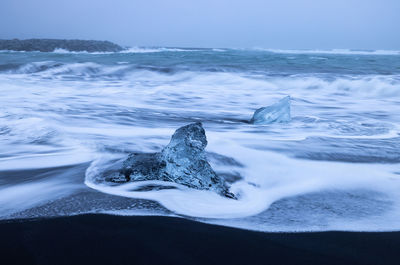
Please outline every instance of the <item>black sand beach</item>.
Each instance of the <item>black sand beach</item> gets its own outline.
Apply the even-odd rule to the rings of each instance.
[[[400,232],[374,233],[336,232],[301,233],[262,233],[200,223],[178,218],[162,217],[126,217],[92,214],[49,219],[4,221],[0,223],[0,246],[1,264],[49,264],[53,265],[70,264],[216,264],[400,264]]]

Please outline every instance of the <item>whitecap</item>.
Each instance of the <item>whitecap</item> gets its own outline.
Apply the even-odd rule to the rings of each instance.
[[[121,53],[147,53],[166,52],[188,52],[201,51],[197,49],[184,48],[186,49],[180,48],[176,48],[158,47],[153,48],[149,47],[131,47],[127,49],[120,52]]]
[[[396,50],[361,50],[341,49],[319,50],[313,50],[303,49],[305,50],[297,49],[272,49],[258,48],[254,48],[254,50],[261,51],[284,54],[324,54],[345,55],[400,55],[400,51]]]

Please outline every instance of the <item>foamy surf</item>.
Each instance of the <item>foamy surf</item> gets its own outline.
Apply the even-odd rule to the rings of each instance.
[[[286,54],[251,50],[162,48],[157,47],[123,53],[98,54],[59,52],[2,52],[0,67],[0,184],[1,196],[0,219],[58,216],[86,213],[103,213],[133,215],[172,215],[231,226],[263,231],[305,231],[343,230],[384,231],[399,230],[399,185],[400,169],[399,118],[400,72],[396,55],[323,54]],[[131,183],[124,185],[107,185],[97,180],[113,161],[125,158],[132,152],[157,153],[167,144],[173,132],[181,126],[198,121],[203,123],[209,142],[206,149],[208,160],[217,174],[229,181],[230,190],[237,195],[237,200],[223,198],[215,193],[190,189],[171,183]],[[249,122],[256,109],[274,104],[287,95],[291,97],[290,122],[254,125]],[[149,185],[162,188],[148,190]]]
[[[107,167],[107,160],[98,160],[91,165],[86,172],[85,184],[94,189],[109,194],[131,198],[152,200],[156,201],[176,214],[190,217],[220,219],[244,218],[258,215],[268,210],[271,204],[285,198],[294,198],[298,196],[317,192],[321,193],[333,191],[340,192],[351,192],[355,190],[364,190],[368,193],[377,192],[385,197],[382,203],[384,205],[390,201],[398,201],[397,191],[400,186],[398,178],[394,173],[397,167],[393,166],[373,165],[361,167],[358,164],[300,161],[271,153],[267,153],[239,146],[222,138],[216,139],[212,136],[210,141],[211,151],[218,151],[224,155],[232,155],[235,160],[244,165],[244,168],[235,169],[236,173],[240,173],[243,179],[233,184],[230,190],[238,196],[237,200],[227,199],[212,192],[195,190],[168,182],[141,182],[110,186],[103,183],[96,183],[92,180]],[[135,191],[140,187],[150,184],[176,187],[172,189],[152,191]],[[237,220],[244,228],[251,229],[251,221],[245,219],[241,222]],[[366,226],[358,226],[357,230],[364,230],[377,229]],[[202,220],[206,222],[214,222],[225,225],[224,221],[208,220]],[[329,227],[335,227],[337,220],[332,220]],[[275,226],[275,229],[284,231],[284,223],[280,228]],[[390,229],[398,229],[397,225],[393,223]],[[396,203],[391,207],[396,209],[400,206]],[[314,230],[309,227],[304,230]],[[314,211],[319,211],[318,206]],[[130,214],[124,211],[124,215]],[[222,168],[216,166],[217,170]],[[265,230],[259,227],[258,230]],[[227,221],[228,225],[232,221]],[[343,205],[338,207],[347,207]]]
[[[168,52],[194,52],[199,51],[201,50],[195,49],[172,48],[164,47],[153,47],[155,48],[147,47],[131,47],[124,50],[119,53],[149,53]]]
[[[261,51],[265,51],[274,53],[289,54],[321,54],[342,55],[400,55],[400,51],[396,50],[361,50],[341,49],[319,50],[306,49],[302,50],[280,49],[271,49],[259,48],[255,48],[255,50]]]

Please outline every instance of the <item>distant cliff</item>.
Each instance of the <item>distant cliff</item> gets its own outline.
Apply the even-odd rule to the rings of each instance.
[[[76,40],[54,39],[27,39],[23,40],[15,39],[10,40],[0,40],[0,50],[27,51],[32,51],[51,52],[57,49],[64,49],[70,51],[76,51],[99,52],[118,52],[124,49],[120,46],[108,41],[82,40]]]

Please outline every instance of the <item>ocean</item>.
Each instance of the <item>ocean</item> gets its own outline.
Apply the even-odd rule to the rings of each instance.
[[[0,52],[0,219],[9,219],[66,216],[88,213],[105,213],[119,215],[150,215],[175,216],[203,222],[260,231],[399,231],[400,225],[400,51],[330,50],[218,49],[139,47],[113,53],[90,53],[59,50],[52,52]],[[237,200],[222,197],[213,192],[185,188],[138,191],[116,185],[100,185],[92,181],[95,176],[104,173],[112,162],[126,157],[133,152],[158,152],[168,143],[173,132],[181,126],[198,121],[202,122],[208,139],[207,156],[217,174],[231,180],[230,190],[237,195]],[[248,123],[256,109],[274,104],[288,95],[291,100],[291,122],[254,125]]]

